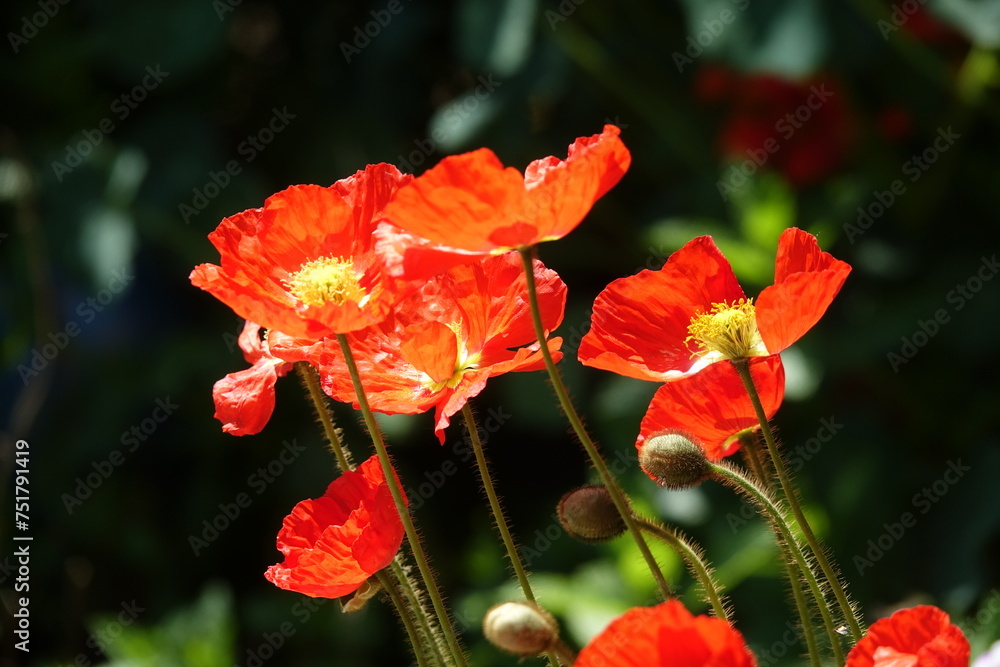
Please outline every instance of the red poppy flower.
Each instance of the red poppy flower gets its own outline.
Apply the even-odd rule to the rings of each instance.
[[[369,403],[374,411],[392,414],[415,414],[436,408],[435,430],[442,443],[449,420],[469,399],[482,391],[488,378],[508,372],[535,370],[545,367],[532,324],[524,272],[519,253],[513,252],[489,257],[476,264],[457,266],[427,282],[422,288],[399,303],[393,314],[377,326],[346,336],[356,359]],[[567,289],[556,273],[535,261],[534,272],[543,324],[547,332],[557,328],[562,319]],[[325,391],[336,400],[356,403],[355,393],[339,347],[329,342],[319,365]],[[559,359],[560,338],[548,339],[549,350]]]
[[[383,319],[397,297],[373,249],[373,233],[384,206],[397,189],[411,178],[389,164],[373,165],[328,187],[298,184],[269,197],[262,208],[251,209],[225,219],[209,237],[221,255],[222,266],[203,264],[195,268],[190,277],[193,284],[213,294],[245,319],[292,336],[313,339],[363,328]]]
[[[741,432],[761,428],[743,383],[731,364],[712,364],[696,375],[664,384],[657,390],[641,423],[636,446],[640,453],[644,443],[649,439],[665,432],[679,433],[702,446],[709,460],[716,462],[737,452],[741,446],[738,437]],[[783,400],[785,378],[780,356],[751,358],[750,368],[756,389],[769,419],[776,413]]]
[[[837,81],[829,77],[816,77],[803,81],[792,81],[770,74],[742,75],[731,73],[726,91],[730,100],[731,108],[719,134],[718,149],[723,155],[738,162],[732,169],[741,169],[744,173],[740,181],[763,165],[778,170],[792,185],[803,186],[817,183],[841,167],[853,151],[856,141],[856,124],[847,102],[847,95]],[[700,69],[696,89],[707,102],[716,102],[721,97],[718,83],[722,78],[717,66]],[[721,183],[738,188],[731,175]]]
[[[278,378],[285,375],[296,361],[310,360],[314,355],[318,356],[318,342],[295,339],[276,331],[268,332],[262,340],[260,334],[261,328],[258,324],[247,321],[238,339],[238,344],[251,368],[229,374],[214,384],[213,395],[216,408],[215,417],[223,423],[223,431],[235,435],[258,434],[270,419],[275,405],[275,385]]]
[[[284,562],[268,567],[264,577],[280,588],[295,591],[314,597],[334,598],[349,594],[359,588],[370,576],[389,565],[400,548],[404,532],[403,526],[377,457],[373,456],[353,471],[346,471],[331,483],[322,497],[299,502],[285,519],[277,538],[277,547],[284,555]]]
[[[430,276],[448,266],[476,258],[563,237],[575,228],[592,208],[593,204],[620,180],[630,165],[631,156],[619,137],[619,128],[607,124],[601,134],[577,139],[569,148],[567,159],[548,157],[529,163],[523,175],[514,168],[504,166],[491,150],[484,148],[468,153],[447,157],[400,190],[385,212],[386,219],[401,230],[381,229],[378,249],[393,275],[404,274],[408,277]]]
[[[614,621],[580,652],[573,667],[690,667],[706,665],[730,667],[755,667],[756,661],[740,633],[724,620],[706,616],[693,616],[678,600],[669,600],[653,607],[633,608]]]
[[[697,237],[672,255],[659,271],[648,270],[612,282],[595,300],[591,328],[581,341],[579,356],[582,363],[632,377],[661,382],[679,379],[700,371],[716,361],[776,355],[794,343],[820,319],[846,279],[851,266],[820,250],[815,237],[794,227],[783,231],[778,243],[774,284],[764,289],[755,303],[746,297],[727,261],[710,236]]]
[[[890,617],[878,620],[869,628],[867,633],[852,649],[847,658],[846,667],[968,667],[970,658],[970,646],[961,629],[951,623],[947,613],[928,604],[894,612]]]

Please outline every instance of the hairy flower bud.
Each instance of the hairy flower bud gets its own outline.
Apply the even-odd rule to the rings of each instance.
[[[601,485],[585,485],[564,495],[558,505],[557,512],[561,525],[570,536],[587,543],[596,544],[616,538],[626,530],[626,524],[605,487]]]
[[[678,431],[665,431],[646,440],[641,447],[639,454],[640,465],[647,474],[665,488],[678,490],[696,487],[709,476],[710,472],[704,449]]]
[[[490,608],[484,616],[483,625],[484,636],[496,647],[511,654],[519,656],[535,656],[550,650],[559,640],[558,626],[555,620],[549,613],[532,603],[525,601],[499,603]]]

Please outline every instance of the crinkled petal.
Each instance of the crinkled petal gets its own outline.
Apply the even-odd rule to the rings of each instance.
[[[213,395],[216,408],[215,417],[222,422],[223,431],[235,435],[252,435],[260,432],[271,418],[275,405],[275,393],[274,388],[279,374],[277,369],[285,362],[275,358],[262,357],[249,369],[229,374],[214,384]]]
[[[923,605],[897,611],[887,618],[880,619],[870,626],[867,633],[851,650],[847,658],[846,667],[893,667],[905,665],[909,667],[968,667],[970,656],[970,646],[961,629],[951,623],[945,612],[933,606]]]
[[[285,519],[277,540],[278,549],[285,555],[284,562],[269,567],[264,577],[279,587],[316,597],[339,597],[355,591],[373,574],[389,564],[399,549],[403,535],[402,524],[377,457],[373,456],[360,465],[357,470],[345,472],[331,483],[322,497],[300,502]]]
[[[433,242],[474,252],[487,253],[499,247],[489,239],[492,233],[515,222],[522,210],[525,193],[523,176],[514,168],[505,168],[495,154],[486,147],[467,153],[447,157],[399,190],[393,202],[386,208],[385,217],[390,223]]]

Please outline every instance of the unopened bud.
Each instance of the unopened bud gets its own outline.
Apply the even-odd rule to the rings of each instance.
[[[558,505],[557,512],[559,520],[565,530],[570,536],[587,543],[601,543],[617,537],[626,530],[626,524],[605,487],[601,485],[586,485],[564,495]]]
[[[508,653],[519,656],[536,656],[550,650],[559,640],[558,626],[555,620],[549,613],[532,603],[525,601],[500,603],[490,608],[484,617],[483,624],[484,635],[494,646]]]
[[[710,471],[704,450],[681,433],[667,431],[647,439],[640,448],[639,461],[643,470],[663,487],[674,490],[693,488],[709,477]]]

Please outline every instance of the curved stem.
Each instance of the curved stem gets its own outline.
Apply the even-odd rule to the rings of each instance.
[[[862,638],[863,632],[855,610],[847,597],[844,585],[811,528],[805,516],[777,445],[764,409],[752,378],[747,359],[731,360],[747,391],[756,412],[772,463],[776,472],[784,496],[808,545],[813,552],[828,583],[835,597],[855,643]],[[821,598],[817,603],[824,605]]]
[[[636,520],[640,528],[660,539],[677,552],[686,562],[694,575],[699,581],[705,593],[706,600],[713,609],[715,616],[724,620],[730,620],[727,611],[726,606],[719,592],[718,586],[713,578],[709,567],[705,564],[702,550],[688,542],[684,536],[668,527],[638,516]]]
[[[732,486],[755,502],[759,508],[767,514],[770,523],[780,536],[779,545],[783,539],[793,559],[810,588],[817,606],[821,614],[831,645],[837,665],[844,665],[842,647],[817,577],[806,561],[799,543],[789,529],[782,512],[767,492],[733,466],[727,463],[717,464],[709,462],[708,466],[718,479]],[[812,625],[807,614],[802,617],[807,644],[813,632]],[[814,666],[820,664],[814,637],[809,654]]]
[[[329,447],[336,457],[341,472],[354,469],[349,452],[344,447],[326,402],[326,397],[320,386],[318,374],[315,368],[306,361],[296,362],[294,366],[309,394],[316,414],[321,423]]]
[[[526,600],[537,604],[528,576],[510,532],[506,517],[501,506],[493,485],[488,464],[471,407],[466,403],[462,409],[462,413],[475,455],[479,474],[483,488],[487,495],[494,520]],[[558,661],[555,655],[550,652],[548,658],[551,665],[557,667]]]
[[[535,283],[533,260],[530,247],[519,248],[525,270],[530,307],[537,340],[549,377],[562,409],[570,424],[593,464],[632,537],[635,541],[653,576],[664,598],[672,597],[671,590],[635,521],[631,510],[617,482],[608,468],[596,446],[584,427],[569,397],[565,386],[554,363],[546,341],[546,336],[542,322]]]
[[[399,514],[416,563],[426,586],[439,622],[452,654],[457,664],[463,667],[468,667],[465,655],[458,642],[451,620],[439,591],[428,562],[393,468],[382,436],[368,402],[352,351],[344,334],[337,333],[336,338],[343,354],[366,426],[376,451],[392,496]]]

